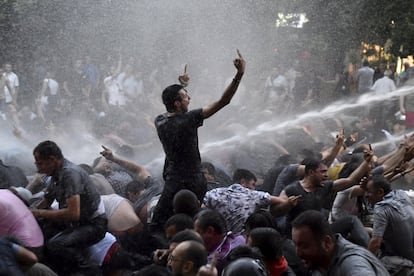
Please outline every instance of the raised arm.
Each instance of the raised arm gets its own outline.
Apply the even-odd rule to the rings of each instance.
[[[372,155],[373,157],[372,151],[368,151],[370,152],[365,152],[364,156],[364,160],[356,170],[352,172],[350,176],[346,178],[342,178],[338,179],[333,182],[333,190],[336,191],[341,191],[346,189],[354,185],[359,182],[360,179],[368,172],[370,172],[371,167]]]
[[[232,98],[236,92],[240,82],[245,70],[245,61],[239,51],[237,49],[238,57],[234,61],[234,65],[237,70],[237,72],[232,81],[225,90],[223,94],[219,100],[207,106],[202,109],[202,114],[204,118],[208,118],[217,112],[225,106],[229,104]]]
[[[115,156],[110,149],[102,145],[103,151],[99,153],[107,159],[115,163],[116,163],[127,170],[135,174],[136,179],[140,181],[144,182],[147,177],[151,175],[144,167],[137,164],[131,161]]]

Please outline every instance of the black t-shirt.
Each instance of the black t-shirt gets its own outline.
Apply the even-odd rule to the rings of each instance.
[[[292,208],[286,216],[286,233],[289,237],[292,234],[290,233],[291,227],[291,223],[296,217],[302,213],[307,210],[313,210],[322,211],[327,202],[331,200],[332,196],[335,192],[333,190],[333,181],[327,181],[323,182],[323,186],[317,189],[313,192],[308,192],[304,190],[300,183],[300,181],[296,181],[285,188],[285,192],[288,197],[302,195],[296,206]]]
[[[174,177],[190,177],[197,173],[200,173],[201,160],[198,145],[198,127],[203,125],[202,109],[197,109],[185,113],[168,116],[168,114],[162,114],[157,116],[155,120],[155,124],[159,138],[163,146],[166,156],[164,170],[164,179],[167,175]]]

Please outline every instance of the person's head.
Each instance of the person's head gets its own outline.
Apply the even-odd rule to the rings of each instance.
[[[126,185],[126,194],[128,199],[132,202],[136,202],[140,197],[142,192],[145,188],[145,186],[142,182],[135,179],[134,179]]]
[[[213,164],[209,162],[202,162],[201,165],[201,170],[205,177],[208,182],[214,182],[215,180],[215,168]]]
[[[12,71],[12,67],[11,63],[7,62],[3,64],[3,68],[6,73],[8,73]]]
[[[275,229],[276,227],[276,223],[274,218],[272,215],[268,210],[261,209],[254,212],[246,219],[245,226],[245,232],[246,236],[249,236],[250,232],[254,229],[260,227],[270,227]]]
[[[297,256],[301,258],[305,261],[305,265],[310,268],[318,268],[326,266],[329,262],[332,256],[335,245],[335,241],[329,224],[325,217],[321,212],[313,210],[308,210],[299,215],[292,223],[292,239],[295,244]]]
[[[166,222],[164,226],[164,229],[167,239],[171,239],[175,234],[186,229],[193,229],[194,227],[194,223],[193,219],[189,215],[181,213],[179,213],[170,217]]]
[[[194,227],[195,231],[200,234],[203,239],[207,249],[209,252],[214,249],[218,242],[223,238],[227,231],[226,222],[224,218],[221,214],[213,210],[207,209],[198,213],[195,218]]]
[[[362,65],[365,66],[369,66],[369,61],[367,60],[363,60]]]
[[[188,96],[187,92],[182,85],[176,84],[169,86],[165,88],[162,94],[162,100],[168,112],[180,112],[184,113],[188,111],[188,106],[191,98]]]
[[[322,181],[326,180],[328,177],[328,173],[327,175],[328,170],[326,165],[320,161],[316,159],[311,159],[313,160],[308,160],[305,166],[305,175],[314,186],[318,186],[320,185]]]
[[[92,175],[94,173],[93,169],[90,165],[83,163],[78,165],[80,166],[78,167],[81,167],[88,175]]]
[[[186,229],[176,233],[177,234],[173,235],[169,242],[169,249],[172,250],[180,243],[186,241],[196,241],[200,243],[204,244],[204,242],[202,238],[199,233],[198,233],[194,230],[190,229]]]
[[[197,197],[192,191],[186,189],[182,189],[184,190],[181,190],[177,193],[176,194],[173,199],[173,204],[174,212],[177,213],[183,213],[188,215],[192,217],[200,210],[200,203]]]
[[[233,174],[233,181],[234,183],[238,183],[243,186],[250,189],[255,190],[256,186],[257,179],[255,175],[251,171],[244,169],[236,169],[234,173]]]
[[[52,141],[47,140],[40,143],[34,148],[33,153],[35,161],[35,164],[39,173],[43,173],[47,175],[52,175],[56,173],[60,168],[62,164],[64,158],[60,148]]]
[[[203,244],[195,241],[184,241],[176,246],[169,256],[168,261],[168,266],[174,276],[196,275],[200,267],[207,264],[207,252]]]
[[[135,276],[169,276],[171,275],[166,267],[161,265],[156,264],[152,264],[142,268],[138,271],[133,273],[132,275]]]
[[[267,270],[261,261],[256,259],[245,257],[241,258],[240,258],[233,261],[225,267],[221,275],[224,276],[239,276],[243,275],[256,276],[268,276],[269,274]]]
[[[249,235],[247,242],[249,246],[258,248],[262,254],[264,262],[269,262],[278,261],[283,255],[283,240],[279,232],[273,228],[267,227],[260,227],[252,230]]]
[[[367,195],[372,206],[376,204],[378,202],[382,201],[385,195],[392,191],[391,186],[388,180],[386,179],[381,175],[374,175],[373,177],[368,180],[367,187]]]
[[[384,71],[384,76],[390,77],[391,75],[392,77],[392,71],[389,69],[388,69]]]

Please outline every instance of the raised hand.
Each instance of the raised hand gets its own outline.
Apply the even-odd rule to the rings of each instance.
[[[187,64],[185,64],[184,69],[183,75],[180,75],[178,78],[179,81],[181,85],[183,85],[185,88],[188,84],[190,79],[187,72]]]

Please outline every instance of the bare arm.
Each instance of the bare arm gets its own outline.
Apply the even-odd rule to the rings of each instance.
[[[333,182],[333,186],[332,188],[335,192],[344,190],[352,186],[360,180],[370,169],[370,165],[372,157],[372,152],[366,152],[364,158],[365,159],[361,164],[356,170],[352,172],[350,176],[346,178],[342,178],[338,179]]]
[[[22,246],[18,245],[17,245],[15,253],[17,261],[18,261],[19,265],[24,266],[31,266],[38,262],[38,259],[36,255],[31,251]]]
[[[271,212],[273,216],[278,217],[283,215],[289,212],[291,208],[295,206],[296,205],[298,200],[301,196],[292,196],[288,198],[287,198],[285,193],[285,197],[281,197],[271,196],[270,203],[270,212]]]
[[[345,140],[345,136],[343,131],[342,129],[338,135],[337,135],[335,144],[331,149],[326,152],[326,156],[323,156],[323,159],[328,168],[333,162],[339,153],[344,149],[343,146]]]
[[[405,98],[404,96],[400,96],[399,105],[400,103],[400,112],[404,114],[406,113],[404,105],[405,105]]]
[[[376,256],[381,246],[382,240],[383,240],[382,237],[377,236],[373,236],[369,242],[368,246],[368,250],[372,252]]]
[[[111,150],[102,145],[103,151],[99,153],[107,159],[115,163],[116,163],[127,170],[134,173],[136,175],[136,179],[140,181],[145,181],[146,178],[151,175],[144,167],[137,164],[133,162],[118,157],[114,155],[113,154]]]
[[[67,207],[57,210],[34,209],[32,209],[32,211],[33,215],[37,218],[43,218],[53,220],[75,221],[79,221],[80,217],[80,195],[74,195],[66,199],[66,203]]]
[[[208,118],[217,112],[225,106],[229,104],[232,98],[236,92],[239,85],[239,83],[244,73],[245,69],[245,62],[239,51],[238,52],[238,56],[239,57],[234,60],[234,66],[236,67],[237,71],[237,72],[233,80],[228,86],[219,100],[203,108],[202,111],[203,118]]]

